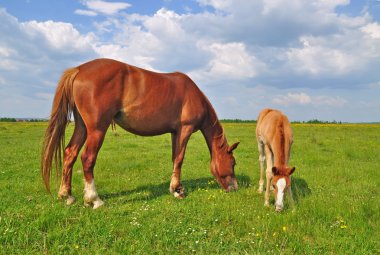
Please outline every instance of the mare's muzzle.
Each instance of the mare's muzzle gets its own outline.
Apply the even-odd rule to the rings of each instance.
[[[235,177],[231,177],[229,176],[227,177],[226,178],[227,188],[224,190],[227,192],[234,191],[238,190],[238,186],[237,181]]]

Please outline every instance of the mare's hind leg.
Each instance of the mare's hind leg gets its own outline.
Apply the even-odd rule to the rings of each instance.
[[[64,162],[63,167],[62,178],[58,196],[61,199],[66,199],[66,203],[69,205],[74,203],[75,199],[72,195],[71,185],[72,179],[72,172],[73,166],[77,158],[79,152],[83,145],[86,138],[86,129],[83,121],[80,116],[74,113],[75,119],[75,128],[71,139],[64,151]]]
[[[258,148],[259,152],[260,172],[260,178],[258,192],[261,193],[263,192],[264,180],[264,167],[265,159],[264,144],[259,141],[258,142]]]
[[[84,202],[85,206],[89,206],[93,205],[93,210],[103,205],[104,203],[99,197],[95,187],[94,176],[93,172],[96,161],[97,156],[103,142],[107,128],[99,130],[87,130],[87,136],[86,145],[81,157],[83,167],[84,175],[85,186],[84,193]]]
[[[193,131],[193,127],[189,126],[182,126],[176,133],[172,133],[172,150],[173,172],[172,174],[169,191],[177,198],[184,198],[185,194],[184,193],[184,189],[182,185],[180,180],[181,168],[184,158],[187,143]]]

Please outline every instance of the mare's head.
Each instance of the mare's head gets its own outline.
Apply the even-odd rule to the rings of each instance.
[[[285,166],[279,167],[275,167],[275,165],[272,169],[273,176],[272,181],[272,185],[274,189],[276,211],[282,211],[285,193],[290,186],[291,184],[291,180],[290,175],[295,171],[295,167],[290,168]]]
[[[228,192],[234,190],[238,190],[238,185],[235,177],[234,168],[236,163],[235,159],[233,155],[233,151],[238,147],[239,141],[230,146],[227,145],[222,147],[212,160],[211,165],[211,171],[223,189]]]

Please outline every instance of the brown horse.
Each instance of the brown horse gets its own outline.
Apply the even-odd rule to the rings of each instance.
[[[265,206],[269,206],[270,186],[271,182],[274,190],[276,211],[281,211],[283,207],[284,194],[287,189],[292,206],[293,206],[293,202],[291,190],[291,180],[290,175],[295,171],[295,167],[291,168],[288,165],[290,154],[291,146],[293,142],[293,137],[291,128],[287,117],[279,111],[271,109],[264,109],[259,115],[257,122],[256,133],[256,137],[260,154],[259,158],[260,164],[260,179],[258,192],[263,193],[264,177],[264,162],[266,157],[267,168],[266,171],[266,179]]]
[[[75,200],[71,192],[72,168],[83,145],[86,144],[81,157],[83,167],[85,184],[84,197],[85,205],[92,205],[95,209],[103,204],[96,191],[93,172],[98,152],[102,145],[108,127],[114,122],[129,132],[143,136],[153,136],[171,132],[173,171],[170,184],[170,191],[175,197],[184,198],[184,189],[180,180],[181,167],[183,161],[187,143],[192,133],[200,129],[204,136],[211,155],[211,171],[224,190],[228,191],[237,189],[237,183],[234,172],[235,160],[232,153],[239,143],[228,146],[223,129],[212,106],[206,97],[189,77],[181,73],[156,73],[110,59],[97,59],[65,71],[58,85],[53,103],[51,115],[45,135],[42,154],[41,171],[46,188],[50,193],[50,180],[53,160],[56,168],[60,168],[63,154],[63,170],[61,183],[58,196],[71,205]],[[68,145],[64,149],[64,139],[65,129],[70,119],[72,113],[75,121],[74,132]]]

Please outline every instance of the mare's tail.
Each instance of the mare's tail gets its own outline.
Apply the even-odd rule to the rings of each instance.
[[[58,176],[58,168],[61,168],[62,164],[62,156],[64,148],[65,138],[65,129],[70,120],[71,115],[75,107],[75,105],[72,94],[73,90],[73,82],[79,70],[78,68],[71,68],[64,72],[58,84],[53,102],[51,114],[47,129],[46,130],[43,145],[41,159],[41,172],[47,191],[50,192],[50,180],[53,160],[55,162],[55,166]]]

